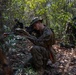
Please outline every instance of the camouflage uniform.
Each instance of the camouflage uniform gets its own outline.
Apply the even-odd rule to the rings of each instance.
[[[50,48],[52,48],[52,46],[55,42],[54,34],[53,34],[52,30],[46,27],[40,32],[40,37],[36,38],[35,36],[31,36],[31,34],[28,38],[29,40],[34,43],[34,45],[32,49],[30,50],[33,58],[33,62],[35,66],[36,69],[38,69],[42,67],[46,68],[45,67],[48,60],[49,58],[50,60],[50,53],[51,55],[52,59],[51,57],[52,62],[55,62],[55,56],[54,51]]]

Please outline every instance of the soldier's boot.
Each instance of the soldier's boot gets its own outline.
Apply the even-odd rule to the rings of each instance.
[[[41,67],[38,71],[37,69],[37,75],[44,75],[44,68]]]

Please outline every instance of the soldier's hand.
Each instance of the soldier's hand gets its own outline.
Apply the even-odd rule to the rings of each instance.
[[[3,33],[0,37],[0,42],[10,34],[7,33]]]
[[[9,34],[10,33],[5,33],[4,32],[3,37],[7,37]]]

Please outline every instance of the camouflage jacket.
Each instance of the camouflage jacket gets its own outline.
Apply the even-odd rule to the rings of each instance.
[[[40,32],[40,37],[36,38],[36,37],[31,35],[29,36],[28,37],[29,40],[36,45],[46,47],[46,49],[49,45],[51,47],[55,42],[55,37],[54,33],[50,28],[46,27]]]

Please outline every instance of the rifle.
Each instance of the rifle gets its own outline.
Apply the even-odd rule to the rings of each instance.
[[[27,25],[25,28],[28,33],[31,34],[32,34],[32,33],[34,30],[32,26],[27,27]]]
[[[31,26],[27,27],[25,27],[25,29],[28,33],[37,37],[41,36],[40,35],[39,31],[35,29]]]

